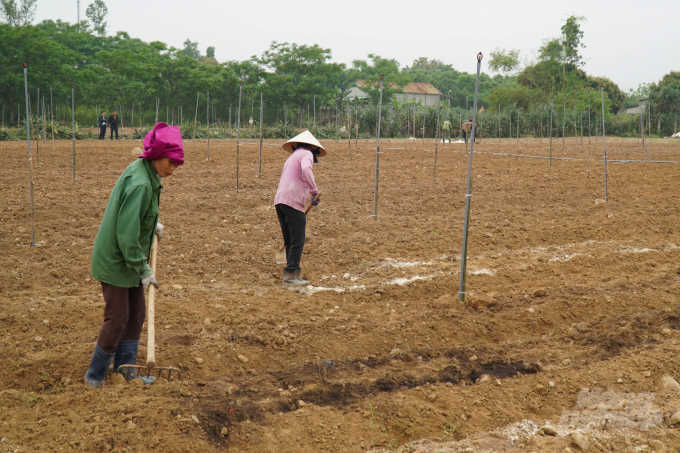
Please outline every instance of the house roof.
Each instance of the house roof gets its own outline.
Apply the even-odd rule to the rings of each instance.
[[[400,87],[393,83],[389,83],[390,87],[396,89],[402,88],[405,94],[422,94],[437,95],[439,90],[429,83],[419,82],[411,82],[404,86],[405,87]],[[366,81],[362,80],[357,80],[357,85],[361,87],[366,85]]]
[[[416,82],[412,82],[403,87],[404,93],[415,94],[431,94],[435,95],[439,93],[437,88],[433,86],[433,85],[429,83]]]

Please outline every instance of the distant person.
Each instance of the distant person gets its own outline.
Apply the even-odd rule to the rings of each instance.
[[[115,130],[116,140],[118,140],[118,121],[117,112],[114,110],[111,116],[109,117],[108,121],[110,125],[111,129],[111,133],[110,137],[112,141],[113,139],[113,135]]]
[[[98,119],[99,127],[100,131],[99,138],[101,140],[105,139],[107,124],[107,119],[105,115],[105,111],[102,111],[100,116]]]
[[[451,125],[450,121],[446,120],[445,120],[443,124],[442,128],[448,136],[449,144],[451,141]]]
[[[470,130],[472,127],[472,121],[463,124],[461,128],[461,134],[464,140],[467,142],[467,133],[471,131]],[[476,126],[474,129],[476,136]]]

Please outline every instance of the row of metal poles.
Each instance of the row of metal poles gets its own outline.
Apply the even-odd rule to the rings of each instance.
[[[480,52],[477,57],[477,66],[475,88],[474,105],[472,111],[472,123],[470,129],[470,144],[467,185],[466,189],[464,229],[461,259],[461,269],[459,289],[459,297],[461,301],[465,300],[466,269],[469,219],[472,193],[472,182],[471,178],[477,120],[477,107],[479,83],[482,56]],[[376,133],[377,137],[374,190],[374,212],[372,216],[374,220],[378,220],[378,207],[380,155],[380,147],[382,112],[382,101],[384,76],[381,76]],[[34,189],[32,177],[31,137],[30,133],[31,121],[26,121],[27,142],[31,207],[32,245],[37,245],[35,241],[34,208]],[[236,190],[240,193],[240,128],[242,92],[242,82],[239,88],[239,103],[237,119],[236,166]],[[75,144],[75,93],[72,85],[71,111],[72,115],[72,177],[75,182],[76,161]],[[262,130],[263,122],[263,90],[260,91],[259,145],[258,156],[258,177],[261,177],[263,136]],[[605,201],[608,201],[608,187],[607,154],[605,134],[605,118],[601,114],[602,122],[603,153],[604,159],[604,183]],[[433,180],[436,181],[436,166],[439,136],[438,137],[441,106],[441,102],[437,112],[437,125],[435,135],[435,140],[433,174]],[[27,78],[27,66],[24,62],[25,97],[26,101],[26,117],[31,119],[31,110]],[[550,166],[552,163],[552,130],[553,110],[551,102],[550,131]],[[195,143],[195,136],[200,93],[197,96],[193,143]],[[208,119],[207,126],[210,127],[209,119],[210,115],[209,90],[207,95],[206,114]],[[207,161],[210,161],[210,134],[208,134],[207,145]],[[158,119],[160,99],[156,98],[156,123]],[[604,96],[603,85],[601,85],[602,112],[604,110]],[[348,133],[348,145],[351,159],[351,137]],[[314,100],[314,126],[316,126],[316,109]],[[44,127],[44,99],[42,105],[42,115]],[[40,113],[40,95],[38,90],[38,109]],[[349,133],[350,127],[349,114],[347,126]],[[356,145],[358,148],[358,132]],[[347,106],[349,113],[349,102]],[[43,129],[43,140],[45,135]]]
[[[416,138],[416,131],[420,130],[423,140],[426,135],[426,112],[427,106],[423,106],[422,128],[417,129],[416,124],[419,109],[414,104],[412,112],[408,106],[406,122],[407,135]],[[641,108],[638,140],[642,142],[642,148],[645,149],[645,131],[650,138],[652,133],[651,109],[647,108],[646,114]],[[574,130],[574,137],[579,137],[579,129],[582,144],[583,138],[583,115],[586,111],[580,111],[580,122],[575,105],[571,122]],[[170,106],[166,106],[166,122],[172,125],[176,124],[175,117],[175,107],[177,109],[179,124],[184,124],[182,106],[173,107],[170,113]],[[215,105],[209,105],[209,92],[206,92],[207,101],[206,114],[209,135],[211,134],[210,125],[211,113],[213,125],[221,123],[216,118]],[[54,115],[52,104],[52,89],[50,86],[50,102],[49,115],[52,125],[52,132],[54,136],[54,118],[63,118],[66,109],[57,105],[57,115]],[[533,125],[533,136],[539,135],[543,140],[544,134],[543,127],[544,123],[542,108],[538,129],[533,121],[524,122],[524,133],[527,127]],[[522,134],[522,111],[519,107],[516,111],[515,125],[516,129],[515,137],[519,147],[519,140]],[[308,109],[308,118],[307,127],[317,133],[316,108],[316,95],[313,99],[313,120]],[[565,101],[563,106],[562,125],[562,131],[561,135],[564,143],[567,129],[567,110]],[[493,134],[500,139],[502,128],[501,120],[502,106],[498,103],[498,120]],[[590,92],[588,92],[588,107],[587,114],[588,136],[590,140],[592,122],[590,104]],[[466,97],[466,116],[464,120],[461,111],[459,114],[459,128],[468,122],[472,112],[468,109]],[[125,130],[125,117],[123,104],[116,107],[119,112],[119,117],[123,134]],[[355,133],[358,142],[359,128],[359,106],[355,104]],[[513,137],[513,114],[514,110],[510,110],[508,121],[508,137]],[[340,110],[336,104],[335,111],[336,141],[339,141],[339,130],[338,126]],[[346,99],[347,107],[346,114],[348,121],[347,134],[351,135],[349,124],[352,113],[348,98]],[[288,111],[284,105],[284,133],[287,139],[288,127]],[[435,135],[439,135],[440,124],[441,103],[438,103],[437,116],[437,123]],[[155,123],[159,121],[160,98],[156,97]],[[43,96],[42,100],[43,138],[45,135],[45,101]],[[200,91],[197,95],[197,105],[194,124],[194,137],[197,124]],[[254,104],[254,99],[251,108],[250,131],[248,138],[252,139],[252,131]],[[260,126],[264,121],[262,94],[261,89],[260,110]],[[138,108],[139,126],[142,130],[141,102],[137,102]],[[598,126],[599,112],[595,113],[595,135],[599,136]],[[135,103],[133,102],[130,109],[132,117],[130,124],[134,125]],[[41,112],[40,95],[40,88],[38,85],[38,112]],[[551,99],[550,106],[550,119],[554,114],[554,104]],[[475,135],[483,136],[484,123],[482,120],[480,133]],[[550,122],[550,132],[558,133],[557,127],[553,128]],[[450,104],[447,113],[447,120],[451,120]],[[100,113],[100,105],[96,105],[97,117]],[[231,104],[229,110],[229,124],[231,124]],[[547,112],[545,122],[547,127],[549,122]],[[439,97],[449,97],[442,95],[440,86]],[[241,113],[239,108],[238,114],[240,121]],[[3,106],[3,125],[4,121],[4,104]],[[411,130],[411,119],[414,121]],[[449,122],[448,128],[452,127]],[[302,126],[302,116],[300,122]]]

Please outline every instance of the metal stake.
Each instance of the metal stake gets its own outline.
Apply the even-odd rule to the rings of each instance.
[[[263,133],[263,90],[261,89],[260,109],[259,128],[260,140],[259,140],[258,163],[258,178],[261,177],[261,157],[262,153]]]
[[[206,112],[206,116],[207,136],[207,160],[209,163],[210,159],[209,149],[210,129],[210,115],[209,94],[209,90],[207,90]]]
[[[552,163],[552,133],[553,127],[552,129],[553,118],[553,114],[554,98],[551,98],[551,103],[550,120],[549,135],[550,145],[549,164],[551,167]]]
[[[603,84],[601,84],[601,88],[602,110],[603,114],[602,115],[602,132],[603,140],[604,162],[604,171],[605,193],[605,201],[608,201],[608,183],[607,178],[608,180],[607,163],[607,155],[605,139],[605,126],[604,103],[604,99]]]
[[[28,154],[29,181],[29,185],[31,204],[31,228],[32,232],[31,241],[32,246],[38,245],[35,242],[35,233],[34,210],[34,187],[32,179],[32,162],[30,136],[30,124],[28,120],[29,116],[29,100],[27,82],[27,64],[23,63],[24,72],[25,88],[26,110],[26,116],[27,120],[26,122]]]
[[[195,141],[197,122],[197,116],[199,101],[200,96],[200,92],[197,93],[197,98],[195,116],[194,129],[193,133],[192,148],[196,149],[195,148]]]
[[[358,112],[358,105],[359,104],[355,105],[355,125],[356,129],[355,136],[355,148],[358,149],[358,139],[359,131]],[[356,98],[355,96],[355,100],[356,102]]]
[[[563,155],[565,152],[565,141],[566,121],[566,101],[564,101],[563,120],[563,127],[562,134],[563,138],[562,142],[563,148]]]
[[[648,128],[649,132],[648,137],[648,160],[651,161],[651,133],[652,129],[651,116],[651,98],[648,102]]]
[[[588,90],[588,155],[590,155],[590,90]]]
[[[470,150],[469,161],[466,196],[465,201],[465,209],[464,230],[462,250],[461,261],[461,267],[459,287],[459,300],[465,302],[466,269],[467,257],[468,230],[470,209],[471,196],[472,167],[474,142],[477,108],[477,104],[481,63],[483,56],[481,52],[477,56],[477,65],[475,89],[473,117],[472,123],[472,136]]]
[[[519,148],[519,136],[520,118],[520,110],[518,107],[518,113],[516,125],[517,129],[516,138],[516,147]]]
[[[441,86],[439,86],[438,91],[438,104],[437,119],[437,123],[435,135],[434,161],[433,166],[433,181],[436,181],[436,165],[437,161],[438,143],[438,134],[440,121],[441,101],[440,96],[441,98]]]
[[[240,164],[240,128],[241,108],[242,88],[243,82],[240,82],[239,91],[239,102],[237,114],[237,144],[236,148],[237,152],[237,169],[236,167],[237,194],[239,191],[239,186]]]
[[[73,181],[75,182],[76,161],[75,146],[75,110],[74,95],[75,97],[74,90],[74,85],[72,85],[72,149],[73,171]]]
[[[374,220],[377,220],[378,189],[379,167],[379,153],[380,155],[379,146],[380,139],[381,117],[381,110],[382,102],[383,86],[384,76],[381,75],[380,92],[379,98],[378,113],[377,136],[376,159],[375,175],[374,194],[374,212],[373,216]]]
[[[348,145],[349,155],[350,161],[352,157],[351,154],[351,112],[348,98],[346,98],[347,123]]]

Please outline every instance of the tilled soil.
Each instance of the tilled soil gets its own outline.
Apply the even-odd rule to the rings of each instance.
[[[347,142],[327,141],[328,155],[313,169],[323,200],[309,215],[302,272],[313,284],[296,292],[281,288],[281,267],[273,258],[282,241],[272,201],[286,154],[270,140],[263,148],[260,178],[257,144],[240,146],[240,193],[236,189],[236,142],[211,140],[209,163],[205,141],[186,144],[186,164],[163,182],[161,220],[167,227],[158,252],[156,315],[156,359],[159,365],[179,367],[183,376],[146,387],[110,382],[102,389],[88,390],[83,382],[104,309],[99,283],[89,276],[90,251],[113,184],[134,157],[139,141],[78,141],[73,182],[71,142],[40,143],[39,166],[33,166],[36,246],[32,246],[26,143],[0,143],[4,160],[0,175],[0,389],[1,451],[240,451],[250,452],[387,451],[578,451],[570,434],[579,427],[594,451],[672,451],[680,449],[680,434],[671,416],[680,409],[680,392],[666,376],[679,380],[680,278],[679,167],[678,163],[610,162],[605,203],[601,139],[581,144],[570,138],[563,154],[561,139],[553,140],[553,156],[580,160],[549,160],[509,155],[549,156],[548,139],[486,140],[475,144],[466,303],[458,302],[461,251],[468,159],[461,144],[438,145],[435,182],[433,141],[393,140],[381,140],[378,212],[374,219],[375,142],[352,143],[350,160]],[[659,414],[652,426],[634,425],[579,426],[559,424],[564,411],[574,411],[583,388],[635,395],[653,393],[653,405],[634,417]],[[609,160],[648,160],[650,155],[635,140],[607,139]],[[680,161],[680,141],[653,141],[651,160]],[[147,338],[144,331],[138,364],[145,363]]]

